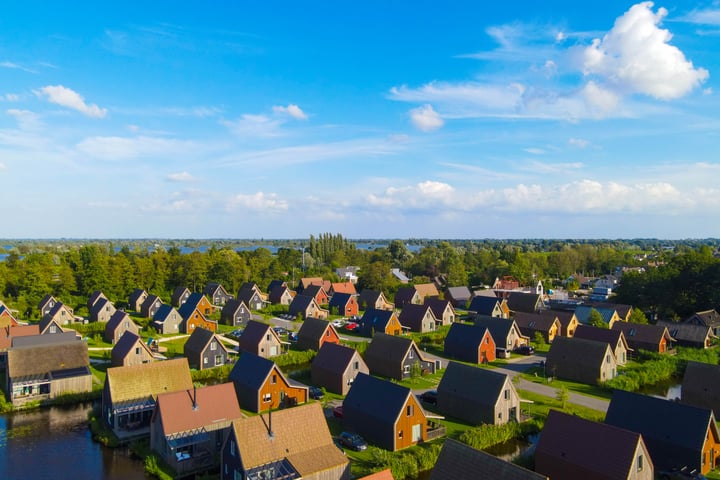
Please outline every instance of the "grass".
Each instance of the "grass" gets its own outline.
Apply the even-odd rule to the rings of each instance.
[[[413,378],[412,377],[398,382],[399,384],[412,389],[428,389],[437,387],[444,373],[444,370],[439,370],[434,373],[427,375],[423,375]]]
[[[545,419],[550,409],[562,410],[566,413],[573,414],[591,420],[600,422],[604,420],[605,413],[599,411],[569,403],[566,404],[564,410],[560,401],[556,399],[524,390],[518,390],[519,395],[523,400],[527,400],[530,402],[521,402],[521,410],[524,415],[529,415],[537,419]]]
[[[610,399],[612,395],[612,391],[602,386],[585,384],[571,381],[558,379],[557,377],[553,378],[552,382],[548,383],[544,375],[543,367],[532,367],[525,372],[521,374],[522,378],[530,382],[547,385],[556,388],[565,387],[568,391],[588,396],[606,400]]]

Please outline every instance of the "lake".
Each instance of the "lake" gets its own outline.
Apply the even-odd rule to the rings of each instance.
[[[0,472],[3,472],[2,478],[15,479],[87,479],[134,480],[146,479],[143,463],[131,457],[126,448],[110,449],[92,441],[88,426],[88,414],[92,409],[92,404],[86,404],[63,407],[54,407],[5,415],[0,415]]]

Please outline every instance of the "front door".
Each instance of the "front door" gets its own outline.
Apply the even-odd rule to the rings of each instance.
[[[421,424],[417,424],[412,426],[412,442],[415,443],[420,441],[421,440],[422,428]]]

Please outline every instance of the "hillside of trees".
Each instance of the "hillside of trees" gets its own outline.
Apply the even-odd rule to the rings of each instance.
[[[475,288],[491,284],[496,277],[511,275],[526,285],[541,280],[548,287],[562,284],[571,274],[580,273],[590,276],[615,273],[617,267],[645,266],[646,272],[625,274],[616,300],[668,318],[681,318],[694,311],[716,308],[720,303],[720,260],[712,254],[717,251],[718,242],[714,240],[671,242],[655,240],[610,241],[546,240],[463,240],[449,241],[413,240],[384,242],[371,249],[356,248],[355,242],[338,235],[325,233],[306,240],[261,240],[254,243],[278,248],[276,255],[266,248],[236,250],[253,244],[249,241],[164,241],[167,247],[160,247],[150,240],[121,241],[8,241],[13,245],[0,265],[0,299],[20,312],[21,318],[37,318],[36,304],[48,292],[75,308],[78,315],[87,315],[84,305],[91,291],[100,289],[114,302],[124,301],[134,288],[144,288],[168,301],[175,286],[184,286],[200,292],[208,281],[221,282],[229,292],[235,293],[243,282],[255,280],[264,290],[272,279],[282,279],[294,285],[302,276],[318,276],[338,280],[333,270],[348,265],[360,266],[359,288],[381,289],[392,297],[400,285],[389,271],[398,267],[417,283],[426,282],[440,274],[445,275],[448,286],[467,286]],[[206,247],[184,254],[181,247]],[[423,245],[415,254],[406,245]]]

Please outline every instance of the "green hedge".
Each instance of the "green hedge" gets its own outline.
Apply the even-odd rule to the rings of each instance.
[[[498,445],[516,438],[524,438],[531,434],[538,433],[542,427],[542,420],[532,419],[524,423],[510,422],[503,425],[494,425],[484,424],[467,430],[459,436],[459,440],[468,445],[479,450],[485,449],[495,445]]]

